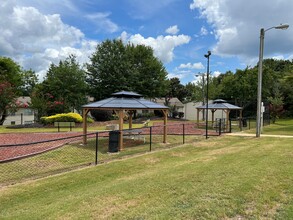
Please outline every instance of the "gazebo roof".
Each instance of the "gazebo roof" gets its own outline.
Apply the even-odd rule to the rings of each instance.
[[[109,109],[113,110],[118,109],[132,110],[139,109],[160,110],[164,109],[168,109],[168,107],[149,101],[143,98],[142,95],[136,93],[134,92],[122,91],[120,92],[114,93],[113,92],[112,97],[95,102],[88,104],[82,106],[82,108],[93,109]]]
[[[236,110],[240,110],[243,108],[238,106],[237,106],[227,103],[225,100],[219,99],[215,100],[214,100],[213,104],[209,104],[207,105],[209,106],[205,105],[197,107],[197,109],[206,109],[208,107],[208,109],[223,109]]]

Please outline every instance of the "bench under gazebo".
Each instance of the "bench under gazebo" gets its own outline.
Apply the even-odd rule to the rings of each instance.
[[[197,123],[199,126],[199,116],[200,112],[205,110],[207,109],[211,111],[212,113],[212,123],[213,125],[215,120],[214,117],[214,113],[218,110],[222,110],[226,115],[226,129],[229,130],[229,117],[231,110],[239,110],[240,112],[240,116],[238,117],[242,118],[242,112],[243,108],[238,106],[227,103],[228,102],[222,99],[215,99],[212,104],[204,105],[196,108],[197,110]]]
[[[135,110],[160,110],[163,112],[164,120],[163,143],[166,143],[167,135],[167,117],[168,107],[149,101],[145,99],[141,95],[134,92],[124,91],[119,92],[113,93],[112,97],[95,102],[87,104],[82,106],[83,112],[83,144],[87,144],[87,120],[85,120],[89,111],[93,109],[102,110],[108,110],[115,111],[119,118],[119,129],[120,133],[119,140],[119,150],[123,150],[123,121],[124,113],[127,112],[129,116],[129,129],[133,128],[132,127],[132,118]]]

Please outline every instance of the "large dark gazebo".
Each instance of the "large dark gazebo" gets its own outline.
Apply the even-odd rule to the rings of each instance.
[[[214,100],[213,104],[204,105],[199,107],[197,107],[197,124],[199,124],[199,112],[205,110],[208,106],[208,110],[211,110],[212,114],[212,123],[214,123],[214,114],[217,110],[221,110],[226,113],[226,119],[227,117],[226,124],[226,128],[229,129],[229,121],[228,123],[229,115],[231,110],[239,110],[240,112],[240,118],[242,118],[242,107],[237,106],[227,103],[228,102],[222,99],[217,99],[215,100]]]
[[[119,129],[120,133],[119,142],[119,149],[122,150],[123,148],[123,117],[126,110],[129,115],[129,128],[132,129],[132,116],[135,110],[162,110],[164,117],[164,133],[163,142],[166,143],[167,133],[167,126],[166,128],[167,120],[167,115],[168,107],[149,101],[143,98],[141,95],[134,92],[122,91],[121,92],[113,93],[112,97],[85,105],[82,106],[83,112],[83,133],[84,135],[83,144],[87,144],[87,120],[86,120],[89,110],[93,109],[108,110],[112,110],[116,111],[119,117]]]

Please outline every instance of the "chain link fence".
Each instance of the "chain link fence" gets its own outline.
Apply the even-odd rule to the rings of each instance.
[[[77,132],[68,132],[52,133],[0,134],[1,139],[0,146],[0,186],[16,183],[29,179],[34,179],[48,176],[63,172],[80,168],[90,166],[133,155],[142,154],[147,152],[179,146],[186,143],[195,143],[205,139],[205,129],[199,129],[195,123],[171,123],[166,126],[167,134],[167,140],[164,144],[164,124],[155,122],[154,126],[148,127],[129,129],[123,130],[123,149],[119,150],[119,135],[118,131],[106,131],[87,133],[87,144],[83,146],[83,141],[84,135]],[[208,131],[208,136],[219,135],[219,131],[212,129]]]

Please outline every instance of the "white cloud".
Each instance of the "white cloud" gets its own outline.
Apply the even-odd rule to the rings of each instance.
[[[293,20],[293,16],[292,12],[293,8],[293,1],[281,0],[277,1],[273,0],[237,0],[194,0],[190,5],[190,9],[195,10],[199,10],[202,19],[204,17],[214,30],[214,32],[217,42],[213,49],[214,54],[226,56],[237,56],[245,60],[251,60],[258,56],[259,40],[259,33],[261,28],[268,28],[283,23],[289,22]],[[293,53],[293,48],[287,46],[293,44],[293,38],[291,37],[293,33],[293,29],[291,28],[285,31],[277,30],[270,30],[265,37],[265,55],[283,54]]]
[[[186,74],[182,73],[169,73],[167,76],[168,79],[175,78],[181,79],[186,77]]]
[[[179,32],[178,26],[177,25],[173,25],[175,26],[172,26],[167,29],[166,30],[165,32],[169,34],[175,35],[176,34]]]
[[[0,36],[0,56],[7,56],[11,57],[18,62],[23,67],[27,69],[31,68],[39,74],[42,79],[51,62],[55,63],[62,59],[66,58],[70,54],[75,54],[79,62],[84,62],[88,60],[88,56],[94,51],[97,42],[85,40],[84,34],[77,28],[64,24],[58,14],[43,15],[40,11],[33,7],[25,7],[15,6],[13,1],[6,1],[0,7],[1,20],[0,21],[0,32],[2,33]]]
[[[188,36],[186,35],[168,36],[170,35],[164,36],[159,36],[156,38],[151,37],[145,38],[142,35],[138,34],[133,35],[129,35],[125,32],[124,31],[121,35],[121,39],[125,42],[129,42],[134,44],[135,45],[143,44],[144,45],[152,47],[154,51],[155,56],[159,58],[162,62],[167,63],[172,61],[174,57],[174,52],[173,52],[175,48],[181,45],[189,43],[190,39],[192,39]]]
[[[181,65],[177,68],[182,69],[204,69],[204,67],[202,63],[200,62],[196,63],[192,63],[194,64],[189,63],[185,64],[179,64]]]
[[[202,28],[201,26],[200,34],[204,36],[207,35],[208,35],[208,30],[203,26]]]
[[[273,56],[272,59],[279,60],[284,60],[285,59],[283,55],[275,55],[277,56]]]
[[[215,77],[217,77],[222,73],[219,71],[215,71],[211,74]]]
[[[117,32],[119,29],[118,25],[113,22],[109,19],[109,16],[112,14],[108,12],[103,13],[99,12],[97,13],[91,14],[84,16],[87,18],[92,21],[95,25],[97,29],[96,31],[98,32],[102,31],[106,32],[111,33]]]

